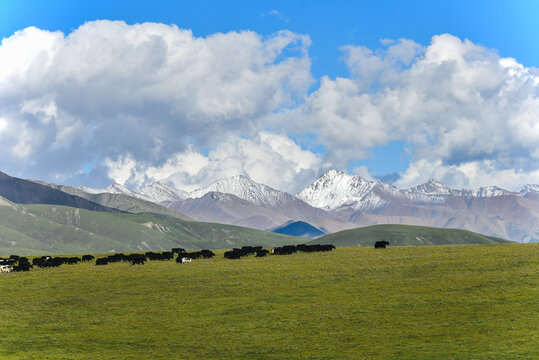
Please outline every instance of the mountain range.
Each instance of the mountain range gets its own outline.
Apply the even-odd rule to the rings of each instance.
[[[435,180],[409,189],[401,189],[379,181],[369,181],[357,175],[351,175],[335,170],[329,170],[295,196],[278,190],[239,175],[217,181],[204,188],[188,192],[157,182],[135,190],[116,183],[104,189],[80,188],[83,192],[96,195],[102,193],[121,194],[158,204],[196,220],[244,226],[263,230],[274,229],[292,221],[302,221],[326,233],[379,224],[400,224],[462,229],[520,242],[539,242],[539,185],[527,184],[517,191],[510,191],[494,186],[475,189],[453,189]]]

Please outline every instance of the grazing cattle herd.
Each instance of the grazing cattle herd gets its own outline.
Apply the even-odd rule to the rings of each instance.
[[[126,255],[119,253],[95,259],[94,255],[84,255],[80,258],[75,256],[69,257],[61,257],[43,256],[33,258],[31,264],[28,258],[16,255],[12,255],[8,258],[0,258],[0,273],[27,271],[36,267],[41,268],[58,267],[64,264],[73,265],[82,262],[87,262],[95,260],[95,265],[100,266],[118,262],[127,262],[133,265],[143,265],[147,260],[154,261],[173,260],[176,253],[176,262],[180,264],[186,264],[191,262],[195,259],[211,259],[216,255],[210,250],[204,250],[187,252],[184,248],[174,248],[170,251],[158,252],[134,253]],[[299,245],[287,245],[270,249],[265,249],[261,246],[245,246],[224,252],[224,259],[237,259],[254,254],[257,257],[264,257],[269,254],[276,255],[288,255],[300,252],[307,253],[332,251],[336,247],[330,244],[326,245],[310,245],[303,244]],[[390,243],[386,241],[377,241],[374,246],[376,248],[384,248]]]

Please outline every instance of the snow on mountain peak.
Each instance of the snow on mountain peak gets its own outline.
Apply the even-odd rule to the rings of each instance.
[[[95,194],[104,193],[107,191],[104,189],[100,189],[83,186],[79,186],[79,189],[89,194]]]
[[[358,209],[366,206],[373,207],[381,206],[386,201],[376,196],[369,195],[373,189],[382,184],[374,181],[368,181],[357,175],[349,175],[337,170],[329,170],[318,179],[297,195],[297,197],[315,207],[331,210],[345,205],[352,204]]]
[[[539,193],[539,185],[537,184],[527,184],[523,186],[518,190],[517,191],[518,194],[524,195],[527,193]]]
[[[280,200],[287,196],[292,196],[285,193],[262,184],[257,183],[250,179],[242,175],[237,175],[229,178],[221,179],[216,181],[205,188],[195,190],[189,193],[189,198],[199,198],[210,192],[216,192],[230,194],[234,195],[244,200],[260,205],[275,205]]]
[[[409,189],[412,192],[416,192],[428,194],[451,194],[453,190],[440,182],[434,179],[430,179],[428,182]]]
[[[230,194],[255,204],[273,206],[296,198],[304,201],[314,207],[330,210],[344,207],[362,211],[375,209],[395,200],[410,201],[414,203],[437,204],[445,202],[451,196],[480,197],[490,197],[504,195],[524,195],[531,192],[539,193],[539,185],[527,184],[516,192],[507,191],[496,186],[482,187],[476,190],[456,190],[449,187],[436,180],[432,179],[425,183],[406,190],[399,189],[379,181],[369,181],[358,175],[350,175],[338,170],[332,169],[327,171],[319,178],[295,196],[256,182],[243,175],[237,175],[216,181],[204,188],[198,189],[191,192],[186,192],[156,181],[139,189],[132,190],[121,184],[114,182],[105,189],[96,189],[80,186],[81,190],[91,194],[104,193],[122,194],[157,203],[180,201],[190,198],[200,198],[211,192],[215,193]]]
[[[136,197],[136,192],[130,189],[123,185],[116,182],[114,182],[106,188],[104,192],[114,194],[124,194],[130,196]]]
[[[513,194],[513,193],[507,190],[501,188],[497,186],[489,186],[485,187],[480,187],[479,189],[475,190],[472,191],[472,196],[477,197],[491,197],[505,195]]]
[[[167,201],[176,201],[183,200],[188,198],[188,193],[182,190],[177,189],[171,186],[156,181],[151,184],[140,188],[137,192],[137,197],[145,200],[154,202],[159,203]]]

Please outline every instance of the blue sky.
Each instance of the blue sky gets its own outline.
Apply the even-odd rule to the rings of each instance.
[[[367,2],[353,1],[160,1],[38,1],[18,0],[14,1],[0,1],[0,37],[9,38],[17,31],[32,26],[42,30],[61,31],[66,35],[78,29],[82,24],[96,20],[123,20],[129,25],[145,22],[175,24],[181,29],[191,29],[194,37],[206,38],[220,32],[250,30],[268,39],[281,29],[309,37],[308,53],[311,79],[303,96],[297,97],[294,101],[302,103],[306,97],[322,91],[321,81],[326,75],[330,81],[341,78],[359,81],[350,57],[348,63],[343,46],[364,47],[383,59],[381,39],[409,39],[427,49],[434,36],[447,33],[463,41],[467,39],[501,58],[512,57],[525,68],[536,69],[539,63],[539,49],[536,45],[539,39],[539,1],[380,1]],[[289,128],[278,131],[274,121],[270,125],[264,124],[258,128],[273,133],[284,133],[305,149],[322,159],[310,169],[318,174],[330,167],[363,174],[367,168],[369,177],[384,176],[386,180],[400,178],[391,175],[404,173],[411,168],[410,162],[420,164],[421,151],[429,152],[426,146],[422,151],[416,137],[394,136],[366,142],[351,156],[351,150],[332,148],[339,140],[329,139],[316,128],[310,130]],[[61,170],[44,173],[29,160],[23,167],[7,163],[0,164],[17,175],[43,178],[50,181],[62,181],[75,185],[102,185],[111,180],[113,171],[108,171],[106,177],[103,169],[88,176],[95,164],[102,164],[107,157],[110,164],[126,163],[127,153],[104,153],[74,161],[70,169],[81,168],[83,176],[71,177]],[[515,170],[535,171],[536,161],[524,164],[507,150],[503,155],[482,148],[477,155],[491,161],[482,165],[485,169],[493,167],[496,171]],[[441,163],[448,166],[464,165],[457,170],[466,174],[465,165],[473,162],[454,149],[436,159],[428,159],[433,164]],[[455,185],[481,185],[484,180],[458,180],[455,174],[440,170],[436,175]],[[200,154],[207,157],[214,145],[199,140],[197,144]],[[287,45],[279,55],[285,60],[298,55]],[[526,144],[517,144],[523,158],[535,151]],[[153,166],[163,165],[167,159],[158,155],[154,164],[148,158],[141,160]],[[57,157],[52,163],[66,162],[67,155],[50,154]],[[166,181],[178,185],[188,180],[179,180],[171,175]],[[345,160],[330,159],[327,154],[342,153]],[[306,183],[313,173],[299,177],[296,182]],[[93,130],[83,141],[89,144],[95,135]],[[140,185],[141,180],[136,181],[132,177],[125,181],[132,185]],[[280,112],[290,104],[273,107],[273,112]],[[184,146],[191,147],[193,136],[187,136]],[[428,130],[429,136],[439,137],[437,130]],[[171,151],[188,151],[170,145]],[[377,90],[380,85],[379,80],[372,84]],[[524,180],[535,180],[534,173]],[[243,139],[247,140],[253,136],[243,134]],[[100,128],[90,123],[87,128]],[[155,180],[146,174],[146,181]],[[537,96],[536,90],[532,90],[532,97]],[[286,116],[295,116],[291,110]],[[295,187],[285,184],[288,190]],[[406,69],[398,69],[403,75]],[[170,144],[161,144],[165,149]],[[264,180],[261,174],[257,180]],[[73,142],[68,147],[76,147]]]
[[[461,38],[468,38],[484,46],[496,49],[501,55],[514,57],[525,66],[537,66],[539,62],[539,47],[535,46],[539,37],[539,26],[536,21],[539,14],[539,2],[533,0],[515,1],[486,0],[464,1],[332,1],[169,1],[157,0],[151,1],[129,0],[122,1],[4,0],[0,3],[0,37],[6,37],[23,28],[31,26],[68,33],[87,21],[102,19],[123,20],[128,23],[157,22],[176,24],[181,28],[192,29],[195,36],[206,36],[213,33],[250,29],[262,34],[270,34],[283,28],[299,33],[309,34],[313,42],[310,52],[313,59],[313,74],[317,79],[323,75],[336,76],[345,76],[347,71],[340,60],[339,46],[350,44],[360,44],[370,48],[376,47],[381,39],[409,38],[426,45],[434,34],[450,33]]]

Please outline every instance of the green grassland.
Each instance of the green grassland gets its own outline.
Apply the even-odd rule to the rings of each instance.
[[[26,273],[0,274],[0,290],[3,295],[0,316],[4,330],[0,340],[0,359],[445,359],[538,359],[539,353],[539,244],[507,244],[503,245],[430,246],[411,246],[376,249],[369,247],[343,247],[330,252],[224,260],[221,250],[216,258],[179,265],[172,261],[154,261],[142,266],[134,266],[122,263],[100,267],[92,264],[65,265],[55,269],[36,269]]]
[[[384,224],[365,227],[342,231],[330,234],[308,242],[312,244],[333,244],[336,246],[372,246],[377,241],[386,240],[393,246],[424,245],[470,244],[485,244],[512,243],[510,241],[495,237],[488,236],[464,230],[456,229],[435,228],[431,227],[403,225]]]
[[[189,249],[197,249],[206,248],[219,249],[258,244],[270,247],[279,245],[301,243],[304,239],[241,227],[221,224],[186,221],[175,218],[136,214],[99,212],[54,205],[22,205],[3,201],[10,206],[0,206],[0,256],[15,254],[24,255],[89,253],[115,251],[132,251],[169,250],[174,247],[183,247]]]

